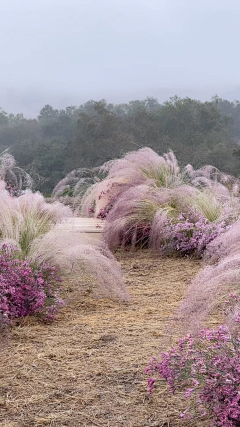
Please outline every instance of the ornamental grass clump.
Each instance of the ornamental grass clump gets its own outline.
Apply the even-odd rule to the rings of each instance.
[[[218,236],[226,227],[225,222],[220,220],[223,210],[216,201],[214,197],[204,193],[202,198],[199,190],[187,185],[180,186],[176,189],[161,188],[160,189],[155,186],[139,185],[126,191],[116,200],[108,213],[103,235],[106,242],[111,249],[113,249],[119,246],[123,247],[131,245],[133,247],[148,247],[159,251],[163,254],[196,255],[194,256],[201,257],[208,243]]]
[[[127,245],[131,245],[132,247],[139,246],[148,245],[148,240],[152,221],[161,203],[166,204],[170,197],[164,192],[156,192],[154,188],[150,188],[145,185],[140,185],[129,189],[125,192],[117,200],[108,214],[103,233],[103,237],[109,248],[113,249],[119,246],[125,247]]]
[[[106,220],[103,236],[105,241],[111,250],[121,247],[147,247],[159,250],[165,246],[165,254],[168,246],[169,252],[185,255],[194,254],[201,257],[208,243],[218,236],[224,227],[229,225],[240,216],[239,191],[239,180],[228,175],[222,173],[212,166],[205,166],[195,171],[190,164],[181,170],[172,151],[161,156],[148,147],[125,154],[122,158],[109,161],[97,169],[99,178],[87,190],[81,198],[79,211],[81,216],[92,216]],[[87,177],[80,177],[72,189],[76,194],[78,188],[82,188]],[[61,187],[61,183],[56,188],[56,196]],[[185,226],[182,220],[177,220],[184,214]],[[94,174],[94,169],[87,174]],[[74,170],[71,176],[75,179]]]
[[[181,330],[192,332],[199,330],[204,320],[213,313],[218,312],[223,299],[228,292],[239,292],[240,288],[240,220],[229,226],[225,232],[221,233],[208,245],[204,255],[204,261],[208,264],[199,273],[191,283],[176,315]]]
[[[172,151],[162,156],[160,156],[149,147],[145,147],[138,150],[126,154],[120,159],[113,160],[104,164],[101,168],[106,174],[107,171],[107,179],[124,179],[132,186],[145,184],[149,181],[154,182],[157,187],[174,187],[182,182],[180,173],[180,169],[176,157]]]
[[[197,187],[202,188],[206,188],[210,190],[217,195],[220,200],[228,200],[229,198],[239,196],[240,188],[240,182],[239,178],[229,175],[220,171],[215,167],[210,165],[206,165],[196,170],[193,169],[192,165],[187,165],[184,169],[183,173],[188,182]]]
[[[33,193],[29,190],[24,194],[19,197],[13,197],[6,191],[2,189],[0,192],[0,238],[3,242],[7,240],[13,240],[15,245],[21,250],[23,256],[28,255],[32,241],[46,233],[57,223],[72,215],[70,208],[57,202],[51,204],[46,202],[43,196],[39,193]]]
[[[64,302],[58,297],[60,279],[57,275],[56,268],[45,262],[41,263],[37,262],[38,260],[34,262],[28,258],[22,259],[18,259],[18,252],[12,245],[2,245],[0,256],[0,311],[1,327],[10,323],[17,318],[32,315],[36,315],[45,321],[53,321],[59,307]]]
[[[108,205],[112,197],[116,202],[123,193],[133,187],[137,187],[141,185],[153,186],[160,189],[165,188],[171,190],[186,186],[192,189],[192,194],[194,190],[198,190],[195,202],[196,207],[205,212],[207,218],[211,221],[215,220],[221,213],[221,205],[228,202],[239,195],[240,184],[238,179],[220,172],[215,167],[207,165],[195,171],[192,166],[188,165],[181,170],[173,152],[171,151],[161,156],[148,147],[145,147],[138,150],[126,154],[120,159],[113,160],[98,168],[98,173],[102,174],[100,181],[91,186],[83,197],[81,203],[81,215],[95,214],[96,217],[99,213],[99,210],[104,208],[104,202]],[[215,199],[210,203],[211,198]],[[106,197],[101,197],[103,193]],[[103,199],[100,204],[99,199]]]
[[[24,171],[24,170],[16,165],[16,162],[13,156],[6,150],[0,154],[0,180],[5,181],[5,185],[9,192],[13,195],[19,195],[23,189],[30,188],[32,187],[33,183],[32,179],[29,174]]]
[[[79,290],[84,289],[84,284],[81,273],[85,272],[91,279],[91,283],[90,288],[96,296],[110,298],[114,300],[127,301],[129,297],[125,285],[122,274],[120,265],[107,247],[103,241],[89,237],[84,234],[75,231],[60,229],[56,226],[40,238],[33,240],[29,254],[30,259],[38,259],[56,266],[62,277],[71,277],[79,288]]]
[[[103,208],[111,202],[112,198],[116,201],[127,191],[131,188],[145,185],[158,188],[173,188],[182,184],[182,180],[179,166],[177,160],[172,151],[162,156],[160,156],[149,147],[145,147],[135,151],[125,154],[123,158],[110,161],[101,166],[99,170],[103,175],[107,175],[103,180],[89,188],[82,199],[80,212],[82,216],[94,213],[96,217]],[[101,196],[105,193],[105,197]]]
[[[69,231],[64,229],[64,224],[65,218],[73,215],[71,209],[58,202],[50,203],[46,203],[44,197],[39,193],[33,193],[29,191],[19,197],[11,197],[9,193],[4,190],[4,182],[0,194],[0,243],[11,243],[18,251],[18,257],[23,260],[27,257],[33,264],[38,259],[39,263],[46,262],[57,267],[58,271],[61,276],[71,275],[75,280],[80,289],[84,287],[80,274],[82,271],[86,271],[92,278],[92,282],[95,282],[94,290],[97,295],[122,300],[128,300],[128,295],[124,283],[119,263],[115,259],[103,242],[97,242],[96,239],[91,239],[73,229]],[[59,227],[59,223],[63,223],[63,227]]]
[[[88,191],[89,187],[93,193],[93,189],[94,185],[104,179],[105,174],[101,173],[100,168],[96,167],[91,169],[85,168],[80,168],[72,171],[67,174],[55,187],[52,193],[52,200],[59,200],[60,202],[71,206],[75,213],[75,214],[79,214],[82,204],[82,200],[84,196]],[[85,216],[89,216],[90,212]]]
[[[239,326],[237,333],[232,334],[227,326],[222,325],[216,329],[204,329],[194,337],[190,335],[184,338],[180,338],[177,347],[172,347],[170,351],[162,353],[160,361],[154,358],[146,369],[146,373],[149,375],[148,384],[148,391],[151,395],[157,383],[156,377],[159,377],[167,382],[171,393],[181,392],[186,401],[186,410],[179,415],[183,418],[188,418],[192,419],[197,416],[204,421],[205,417],[213,419],[211,425],[217,427],[239,427],[240,423],[240,395],[239,391],[240,377],[240,339]]]

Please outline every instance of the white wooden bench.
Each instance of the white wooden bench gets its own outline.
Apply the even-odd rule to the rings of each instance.
[[[85,233],[90,237],[100,239],[102,234],[103,229],[105,224],[105,221],[100,219],[92,218],[88,218],[74,217],[72,218],[66,218],[66,221],[58,225],[59,228],[63,228],[65,230],[72,230],[80,232]]]

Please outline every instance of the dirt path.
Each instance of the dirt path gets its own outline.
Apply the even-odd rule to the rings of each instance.
[[[73,283],[67,286],[66,293],[75,299],[70,306],[63,309],[57,321],[51,325],[44,325],[29,322],[13,329],[12,336],[0,354],[0,426],[11,427],[49,426],[116,427],[152,427],[186,425],[178,420],[178,398],[169,405],[164,394],[150,399],[146,393],[146,378],[144,374],[144,368],[152,357],[159,353],[160,338],[168,317],[178,304],[184,293],[189,281],[199,269],[199,263],[187,260],[154,258],[146,252],[140,252],[132,256],[128,254],[120,259],[132,299],[127,306],[103,300],[95,300],[88,296],[82,298],[75,292]]]

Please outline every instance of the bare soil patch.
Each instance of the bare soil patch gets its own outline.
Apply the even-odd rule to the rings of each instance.
[[[195,275],[201,266],[198,262],[185,259],[163,259],[154,257],[146,251],[126,254],[119,256],[131,297],[129,304],[120,304],[105,300],[97,300],[88,295],[80,296],[76,289],[76,284],[70,281],[64,284],[65,297],[71,299],[69,305],[63,308],[56,321],[51,325],[38,324],[34,319],[28,319],[12,329],[11,334],[0,353],[0,426],[13,427],[49,426],[118,427],[148,427],[187,426],[186,422],[179,420],[178,411],[183,404],[179,396],[169,399],[165,387],[153,397],[149,398],[146,391],[146,376],[143,370],[153,356],[159,354],[160,341],[167,324],[168,318],[176,308],[184,294],[189,282]],[[205,426],[196,420],[190,426]]]

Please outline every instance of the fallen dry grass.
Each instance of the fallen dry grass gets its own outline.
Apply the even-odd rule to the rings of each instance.
[[[76,284],[70,281],[64,285],[65,296],[72,301],[61,312],[56,322],[51,325],[41,325],[30,318],[13,328],[0,353],[0,426],[13,427],[49,426],[116,427],[158,427],[187,426],[186,422],[179,420],[179,408],[184,404],[178,396],[168,399],[165,386],[150,399],[146,392],[146,377],[143,370],[153,355],[158,355],[160,342],[169,317],[173,312],[184,294],[189,282],[199,269],[199,262],[183,259],[160,259],[144,251],[133,254],[123,254],[120,259],[131,296],[130,304],[124,305],[105,300],[95,300],[89,295],[80,296],[76,289]],[[204,424],[195,420],[190,426],[204,426]]]

